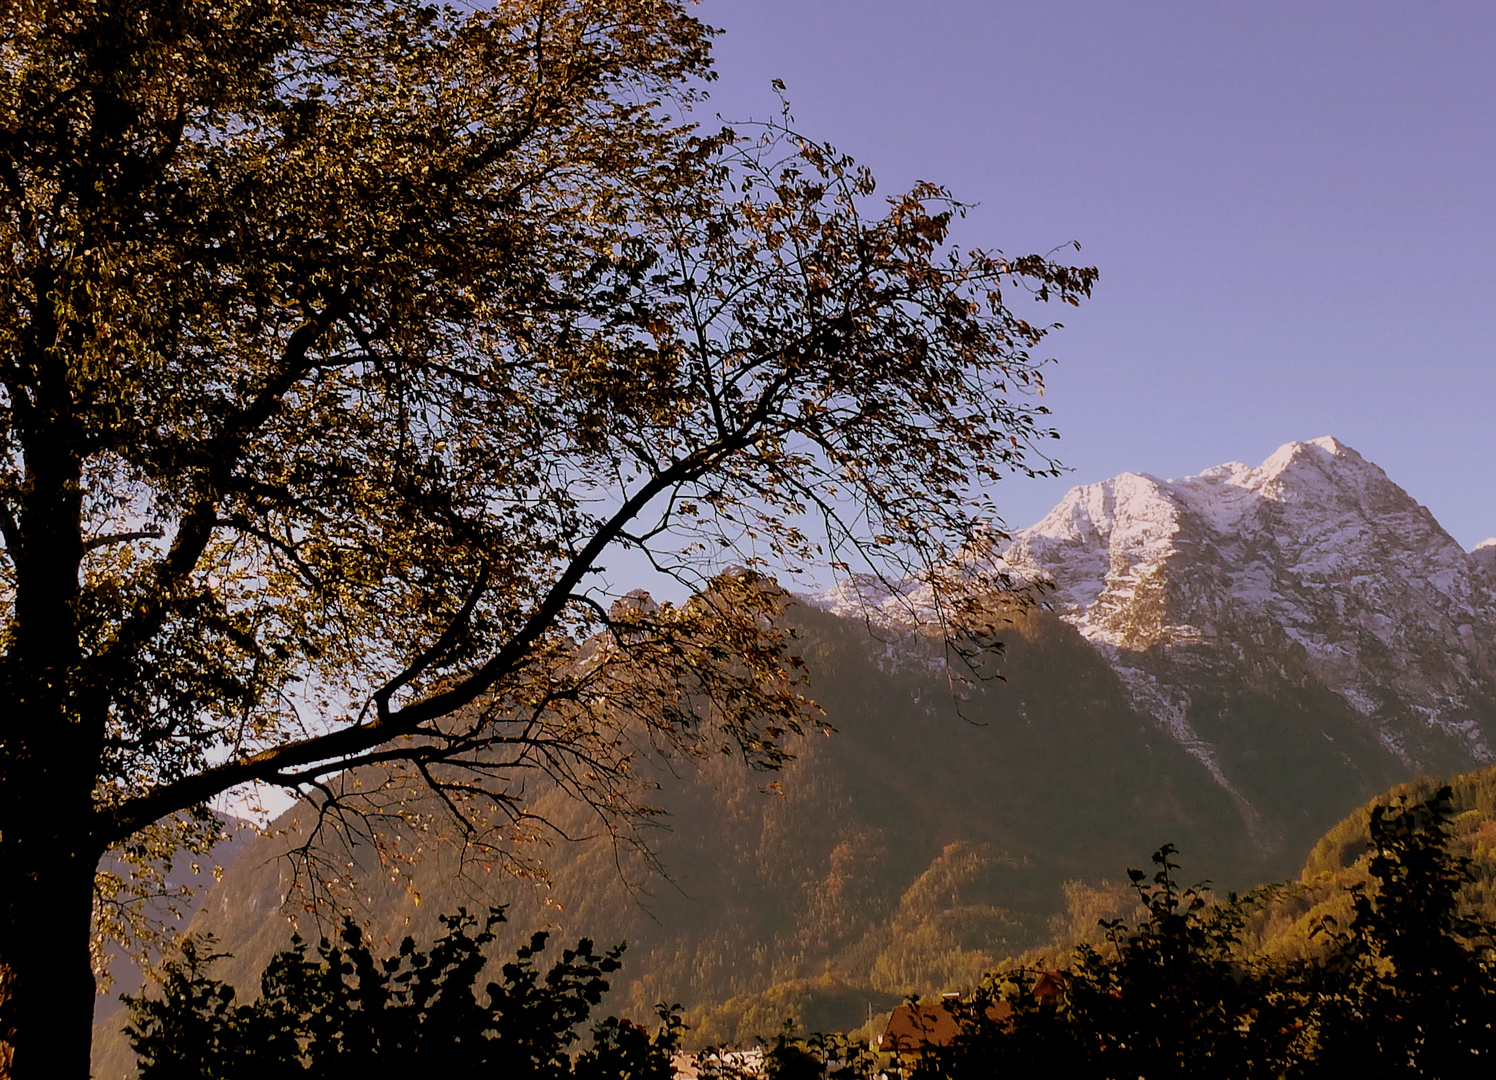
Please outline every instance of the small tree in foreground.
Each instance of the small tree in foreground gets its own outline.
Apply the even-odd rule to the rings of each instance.
[[[1290,1036],[1262,1038],[1271,1024],[1262,1012],[1271,979],[1244,960],[1238,947],[1243,912],[1235,896],[1223,904],[1213,903],[1205,885],[1180,885],[1174,846],[1166,845],[1153,854],[1154,874],[1128,870],[1142,915],[1135,925],[1121,919],[1102,920],[1103,943],[1078,947],[1070,968],[1050,974],[1023,970],[993,973],[973,1001],[957,1007],[964,1033],[947,1052],[933,1056],[926,1066],[936,1075],[977,1075],[994,1060],[1014,1069],[1049,1065],[1075,1077],[1140,1077],[1156,1078],[1278,1076]]]
[[[416,0],[20,0],[0,24],[0,725],[0,1074],[84,1080],[92,1003],[89,928],[129,929],[131,875],[96,876],[104,851],[139,859],[208,847],[219,828],[202,808],[218,793],[252,782],[322,793],[323,820],[360,828],[355,813],[400,813],[404,790],[352,794],[327,779],[362,764],[435,792],[465,838],[501,861],[536,830],[531,803],[540,776],[596,808],[603,831],[649,809],[632,764],[639,753],[738,753],[750,766],[773,767],[813,713],[777,615],[785,597],[757,571],[813,558],[895,574],[938,567],[991,510],[974,492],[1008,473],[1049,470],[1033,349],[1046,331],[1009,307],[1013,291],[1074,303],[1091,290],[1093,270],[947,246],[956,204],[930,184],[877,204],[865,170],[780,125],[703,133],[681,119],[710,75],[710,31],[678,0],[520,0],[445,7]],[[624,554],[685,584],[679,604],[617,597],[607,570]],[[933,606],[952,622],[961,612],[937,574]],[[956,599],[999,582],[977,576]]]
[[[1459,893],[1472,879],[1470,860],[1449,851],[1451,788],[1445,787],[1420,804],[1374,807],[1369,822],[1370,886],[1355,890],[1353,920],[1335,939],[1335,964],[1323,981],[1324,998],[1317,1023],[1320,1047],[1317,1075],[1332,1076],[1331,1065],[1366,1075],[1420,1077],[1489,1076],[1496,1061],[1496,928],[1463,915]]]
[[[503,912],[494,909],[482,925],[464,912],[443,919],[448,932],[423,954],[408,937],[393,956],[377,958],[355,923],[346,920],[337,941],[322,940],[312,957],[301,940],[272,960],[262,977],[260,998],[250,1004],[235,1004],[235,990],[210,976],[214,956],[201,953],[197,942],[185,941],[181,958],[166,965],[160,994],[127,998],[132,1018],[127,1033],[140,1059],[142,1080],[257,1080],[262,1077],[299,1076],[322,1080],[353,1076],[409,1076],[414,1069],[435,1076],[500,1075],[548,1080],[670,1080],[670,1060],[678,1047],[681,1025],[675,1009],[660,1008],[661,1027],[653,1035],[636,1024],[611,1017],[594,1027],[591,1046],[574,1053],[583,1026],[609,986],[607,977],[619,968],[620,947],[600,954],[583,938],[543,972],[536,965],[548,942],[540,932],[501,969],[499,980],[483,983],[486,947]]]

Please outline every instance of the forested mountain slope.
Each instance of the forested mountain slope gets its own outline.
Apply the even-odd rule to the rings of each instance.
[[[1286,445],[1259,468],[1231,464],[1174,482],[1132,475],[1074,490],[1041,524],[1014,534],[998,551],[1015,576],[1052,582],[1052,611],[1016,610],[1005,648],[970,677],[906,617],[921,604],[917,582],[878,596],[864,583],[792,610],[813,690],[836,733],[807,735],[783,774],[747,773],[736,760],[680,761],[660,776],[665,815],[646,835],[665,877],[636,852],[597,838],[545,851],[549,883],[509,878],[422,835],[423,859],[413,868],[381,864],[364,844],[330,863],[353,880],[343,900],[381,936],[432,935],[439,912],[510,903],[509,948],[536,927],[630,946],[610,1007],[642,1018],[661,998],[704,1010],[734,999],[705,1020],[712,1035],[769,1034],[786,1010],[819,1027],[849,1027],[902,993],[968,985],[996,961],[1045,944],[1065,920],[1095,923],[1082,883],[1117,877],[1166,841],[1178,845],[1188,874],[1232,890],[1295,874],[1322,834],[1357,806],[1400,781],[1482,765],[1496,743],[1496,568],[1488,544],[1468,554],[1379,469],[1333,438]],[[192,929],[217,935],[235,981],[248,988],[301,909],[283,853],[305,835],[313,811],[298,807],[243,853],[206,898]],[[585,812],[556,792],[538,792],[536,809],[574,836],[596,831]]]
[[[938,642],[922,635],[870,633],[866,624],[798,607],[802,654],[834,735],[810,734],[783,774],[748,773],[732,759],[684,762],[659,793],[669,814],[647,834],[667,881],[632,852],[599,839],[558,845],[545,853],[551,883],[514,881],[474,860],[459,875],[454,851],[432,842],[415,870],[381,867],[367,845],[348,853],[358,880],[351,906],[382,935],[431,934],[439,912],[509,902],[513,940],[538,927],[630,945],[614,1007],[642,1016],[661,998],[702,1006],[790,979],[836,975],[881,1000],[917,988],[969,981],[995,960],[1047,939],[1049,916],[1063,906],[1062,882],[1142,857],[1166,834],[1208,860],[1213,872],[1251,883],[1270,869],[1224,794],[1184,751],[1138,714],[1115,674],[1073,629],[1044,611],[1020,614],[994,667],[1007,679],[956,679]],[[238,984],[249,987],[271,953],[289,941],[291,868],[281,855],[303,835],[314,813],[304,806],[288,813],[235,860],[203,903],[191,929],[216,934]],[[537,803],[573,836],[589,831],[586,815],[556,792]],[[854,1014],[865,1007],[865,993],[844,1003]]]
[[[1489,768],[1442,779],[1425,778],[1400,785],[1362,806],[1326,831],[1310,852],[1295,887],[1285,892],[1280,902],[1268,906],[1254,931],[1260,948],[1290,954],[1306,954],[1314,951],[1313,929],[1328,915],[1346,925],[1353,915],[1348,888],[1367,883],[1369,821],[1374,806],[1400,800],[1413,805],[1428,799],[1445,783],[1451,790],[1450,852],[1468,861],[1472,879],[1461,895],[1468,914],[1496,925],[1496,768]]]

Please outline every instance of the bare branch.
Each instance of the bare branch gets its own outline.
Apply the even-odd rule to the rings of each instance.
[[[112,533],[91,538],[85,541],[84,546],[86,550],[94,550],[99,548],[121,543],[127,543],[143,539],[162,539],[166,533],[157,526],[141,530]]]

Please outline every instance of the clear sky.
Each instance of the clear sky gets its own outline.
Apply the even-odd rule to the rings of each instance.
[[[961,242],[1020,254],[1079,239],[1082,260],[1102,270],[1096,297],[1081,309],[1051,309],[1067,326],[1049,339],[1049,400],[1063,440],[1052,445],[1073,471],[1060,481],[1011,480],[996,493],[1009,526],[1033,524],[1072,486],[1128,470],[1179,477],[1231,459],[1258,464],[1283,442],[1334,434],[1380,465],[1467,547],[1496,534],[1496,2],[1356,0],[703,0],[701,17],[721,29],[712,107],[729,119],[769,116],[776,107],[769,80],[784,78],[799,127],[870,164],[887,192],[925,178],[948,185],[958,198],[980,204],[961,229]]]

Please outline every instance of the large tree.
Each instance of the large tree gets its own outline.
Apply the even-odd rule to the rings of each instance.
[[[771,768],[810,711],[778,620],[783,595],[760,570],[816,557],[846,569],[937,568],[989,512],[979,492],[1001,474],[1048,468],[1033,348],[1044,332],[1005,307],[1004,288],[1075,302],[1094,275],[1041,257],[951,251],[946,232],[959,207],[932,186],[874,205],[868,174],[777,122],[711,133],[685,122],[709,72],[709,31],[676,0],[502,0],[474,12],[394,0],[13,0],[0,36],[0,503],[0,1074],[85,1077],[91,1000],[90,924],[118,922],[130,884],[97,868],[111,848],[139,856],[207,844],[215,827],[200,810],[215,795],[255,780],[344,799],[329,776],[375,764],[432,787],[463,826],[498,846],[527,832],[527,777],[562,785],[614,824],[643,809],[630,765],[639,752],[733,751]],[[607,563],[626,550],[690,586],[673,605],[611,595]],[[935,574],[933,608],[954,613]]]

